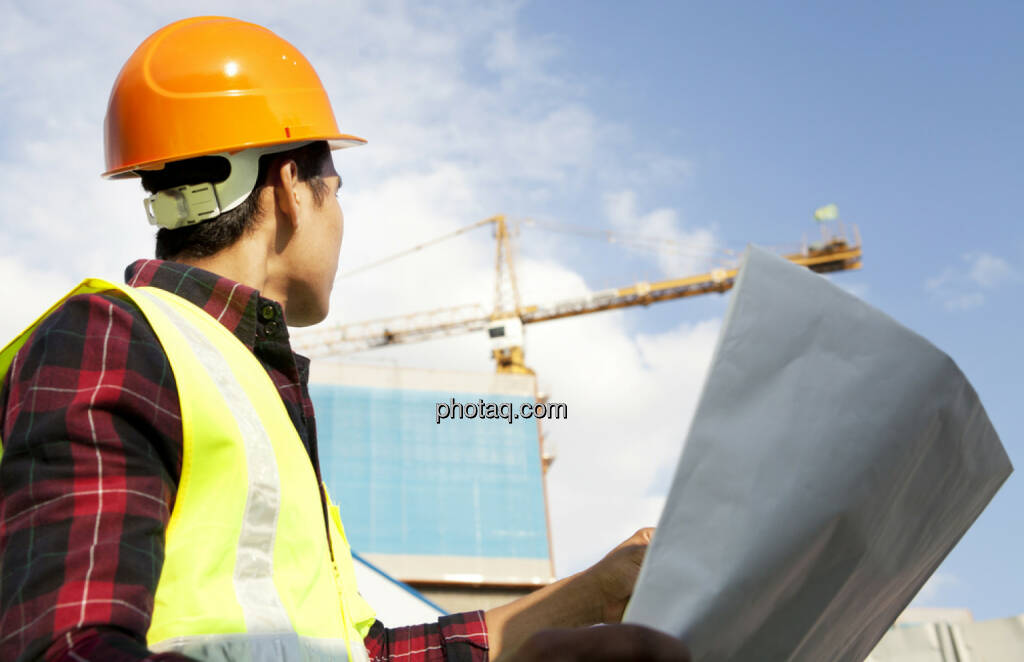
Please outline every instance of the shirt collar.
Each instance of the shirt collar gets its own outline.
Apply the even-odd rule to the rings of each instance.
[[[267,323],[277,319],[280,332],[287,338],[282,307],[275,301],[261,296],[258,290],[205,270],[180,263],[153,259],[135,261],[125,269],[125,282],[132,287],[154,286],[171,292],[201,308],[221,323],[252,351],[255,346],[258,334],[265,335]]]

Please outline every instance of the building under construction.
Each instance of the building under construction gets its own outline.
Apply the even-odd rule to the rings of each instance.
[[[547,514],[539,424],[535,419],[500,420],[465,417],[438,421],[438,404],[492,402],[510,403],[515,408],[536,402],[535,378],[530,374],[466,373],[320,362],[312,368],[310,390],[317,412],[322,474],[341,510],[350,545],[367,561],[416,588],[448,611],[477,609],[504,603],[554,579]]]

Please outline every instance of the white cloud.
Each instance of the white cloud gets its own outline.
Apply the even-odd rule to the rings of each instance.
[[[0,280],[4,285],[5,292],[13,293],[10,297],[5,295],[5,308],[4,315],[0,317],[0,344],[5,344],[24,329],[44,312],[58,299],[70,290],[77,282],[69,274],[26,266],[23,262],[12,257],[0,255]]]
[[[1017,275],[1014,269],[1002,258],[985,253],[973,253],[964,257],[969,263],[968,276],[971,281],[984,288],[992,288],[1004,282],[1015,279]]]
[[[715,265],[717,243],[713,230],[709,228],[685,229],[680,221],[678,211],[668,208],[658,208],[646,213],[640,213],[637,208],[636,194],[631,189],[605,195],[604,199],[606,215],[612,225],[618,232],[628,236],[644,239],[665,240],[653,243],[659,248],[654,254],[664,277],[675,277],[694,274],[709,270]]]
[[[943,593],[949,587],[958,585],[960,581],[957,577],[949,573],[943,572],[936,572],[927,580],[913,600],[911,606],[928,606],[945,605]]]
[[[491,39],[485,62],[489,70],[496,73],[511,73],[516,76],[547,83],[558,83],[558,78],[549,71],[549,65],[560,50],[551,35],[525,37],[516,29],[512,27],[498,30]]]
[[[1003,258],[984,252],[970,252],[961,256],[962,264],[945,268],[942,273],[926,280],[925,285],[926,290],[949,311],[965,311],[980,307],[985,303],[987,295],[997,288],[1020,280],[1020,273]]]
[[[578,570],[642,525],[655,525],[682,446],[717,336],[719,320],[711,320],[695,324],[682,324],[668,332],[630,337],[625,328],[625,314],[612,312],[530,326],[527,344],[528,360],[553,401],[566,402],[570,418],[566,423],[548,423],[547,430],[558,446],[558,458],[548,474],[557,568],[561,574]]]

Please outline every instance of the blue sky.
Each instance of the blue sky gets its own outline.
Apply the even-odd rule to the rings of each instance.
[[[835,201],[844,219],[861,227],[865,269],[834,279],[950,353],[975,385],[1015,464],[1024,462],[1024,421],[1017,403],[1023,366],[1017,338],[1024,249],[1017,190],[1022,179],[1022,6],[1017,3],[797,3],[695,3],[530,2],[513,4],[379,2],[307,3],[187,2],[171,10],[155,2],[60,3],[1,0],[0,51],[11,64],[0,75],[0,196],[10,211],[1,218],[0,276],[6,284],[8,314],[0,323],[4,337],[30,322],[43,304],[87,274],[118,278],[125,263],[152,250],[136,184],[102,182],[102,119],[111,83],[124,60],[148,33],[186,14],[223,13],[265,24],[297,45],[320,71],[343,129],[370,138],[368,147],[338,153],[347,223],[341,271],[496,213],[660,236],[708,247],[795,243],[816,229],[810,213],[818,206]],[[583,567],[638,527],[654,521],[717,335],[726,297],[709,297],[538,325],[527,330],[527,359],[554,400],[568,403],[572,419],[549,429],[560,450],[548,482],[556,562],[561,575]],[[484,233],[458,240],[389,272],[338,280],[331,319],[336,322],[491,300],[492,240]],[[919,597],[922,604],[968,607],[981,619],[1024,613],[1024,576],[1020,571],[1023,488],[1013,476]],[[639,254],[585,240],[524,230],[519,247],[524,297],[549,298],[713,266],[709,257]],[[461,337],[361,358],[432,367],[490,370],[485,338]]]

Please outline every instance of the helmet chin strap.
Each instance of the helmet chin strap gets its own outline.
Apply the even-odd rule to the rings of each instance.
[[[159,191],[145,198],[143,203],[150,224],[167,229],[176,229],[214,219],[220,215],[237,207],[246,199],[255,187],[259,168],[259,158],[264,155],[300,148],[314,141],[273,145],[264,147],[246,149],[233,153],[223,153],[211,155],[227,159],[230,164],[230,172],[227,179],[217,183],[209,182],[179,186]]]

